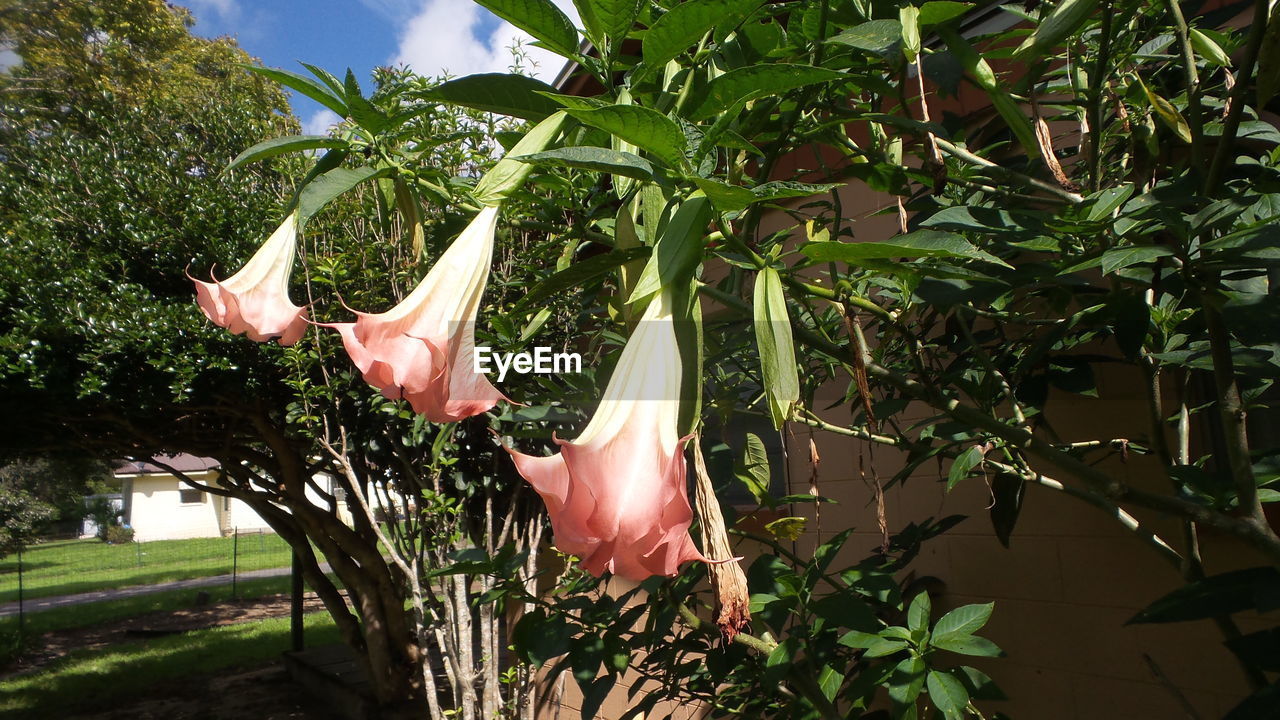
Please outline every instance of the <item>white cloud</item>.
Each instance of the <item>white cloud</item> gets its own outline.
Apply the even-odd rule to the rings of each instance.
[[[303,130],[304,134],[315,135],[327,135],[331,127],[341,122],[342,118],[332,111],[327,109],[320,109],[312,114],[303,124]]]
[[[16,52],[8,48],[0,48],[0,71],[3,71],[21,63],[21,58]]]
[[[405,64],[421,75],[431,76],[447,72],[456,76],[486,72],[506,72],[514,61],[509,48],[519,41],[527,56],[527,71],[546,81],[553,80],[566,62],[556,54],[527,44],[534,38],[503,20],[491,31],[485,33],[485,27],[492,24],[492,17],[479,6],[467,0],[425,0],[416,14],[405,22],[400,33],[398,50],[391,60],[393,64]],[[553,0],[577,24],[578,16],[571,0]],[[397,0],[361,0],[367,4],[395,3]]]
[[[202,11],[207,10],[217,14],[224,21],[230,21],[239,17],[241,10],[237,0],[187,0],[186,4],[193,10],[198,17],[203,14]]]

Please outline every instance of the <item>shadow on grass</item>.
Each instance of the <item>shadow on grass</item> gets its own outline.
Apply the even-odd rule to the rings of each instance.
[[[74,712],[100,711],[163,694],[166,686],[183,679],[205,680],[215,671],[256,667],[273,661],[289,648],[289,618],[276,618],[136,642],[129,642],[102,649],[75,652],[59,663],[38,673],[0,682],[0,719],[61,717]],[[339,641],[337,630],[326,612],[306,616],[306,638],[309,646]]]

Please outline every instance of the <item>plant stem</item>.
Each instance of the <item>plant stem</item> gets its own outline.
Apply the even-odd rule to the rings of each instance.
[[[1236,83],[1228,98],[1228,112],[1223,124],[1223,130],[1215,153],[1205,180],[1204,191],[1205,195],[1211,195],[1216,191],[1228,164],[1235,138],[1238,130],[1243,109],[1245,91],[1250,87],[1256,62],[1259,54],[1268,20],[1270,6],[1268,0],[1254,0],[1252,12],[1252,24],[1246,46],[1245,54],[1236,77]]]

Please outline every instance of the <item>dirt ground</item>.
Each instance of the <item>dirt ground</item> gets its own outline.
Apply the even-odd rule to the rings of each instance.
[[[247,671],[239,669],[157,685],[149,697],[102,712],[74,716],[74,720],[262,720],[319,720],[328,716],[309,704],[305,691],[293,684],[279,662],[272,662],[269,666]],[[99,648],[126,641],[290,615],[289,596],[283,594],[250,600],[239,600],[143,615],[100,626],[45,633],[39,646],[8,667],[0,669],[0,678],[34,672],[78,648]],[[304,612],[319,612],[324,607],[312,593],[305,600]]]
[[[237,600],[171,611],[162,611],[114,621],[106,625],[49,632],[42,636],[37,647],[30,650],[12,664],[0,669],[0,679],[33,672],[59,659],[72,650],[83,648],[94,649],[122,642],[240,623],[261,619],[288,616],[290,612],[289,596],[285,593],[256,599]],[[309,594],[304,600],[304,612],[315,612],[325,609],[315,594]]]

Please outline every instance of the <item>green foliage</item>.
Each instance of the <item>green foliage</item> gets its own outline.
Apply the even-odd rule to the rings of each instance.
[[[49,521],[55,517],[55,510],[51,505],[38,500],[23,490],[8,488],[0,488],[0,558],[17,551],[33,540]]]

